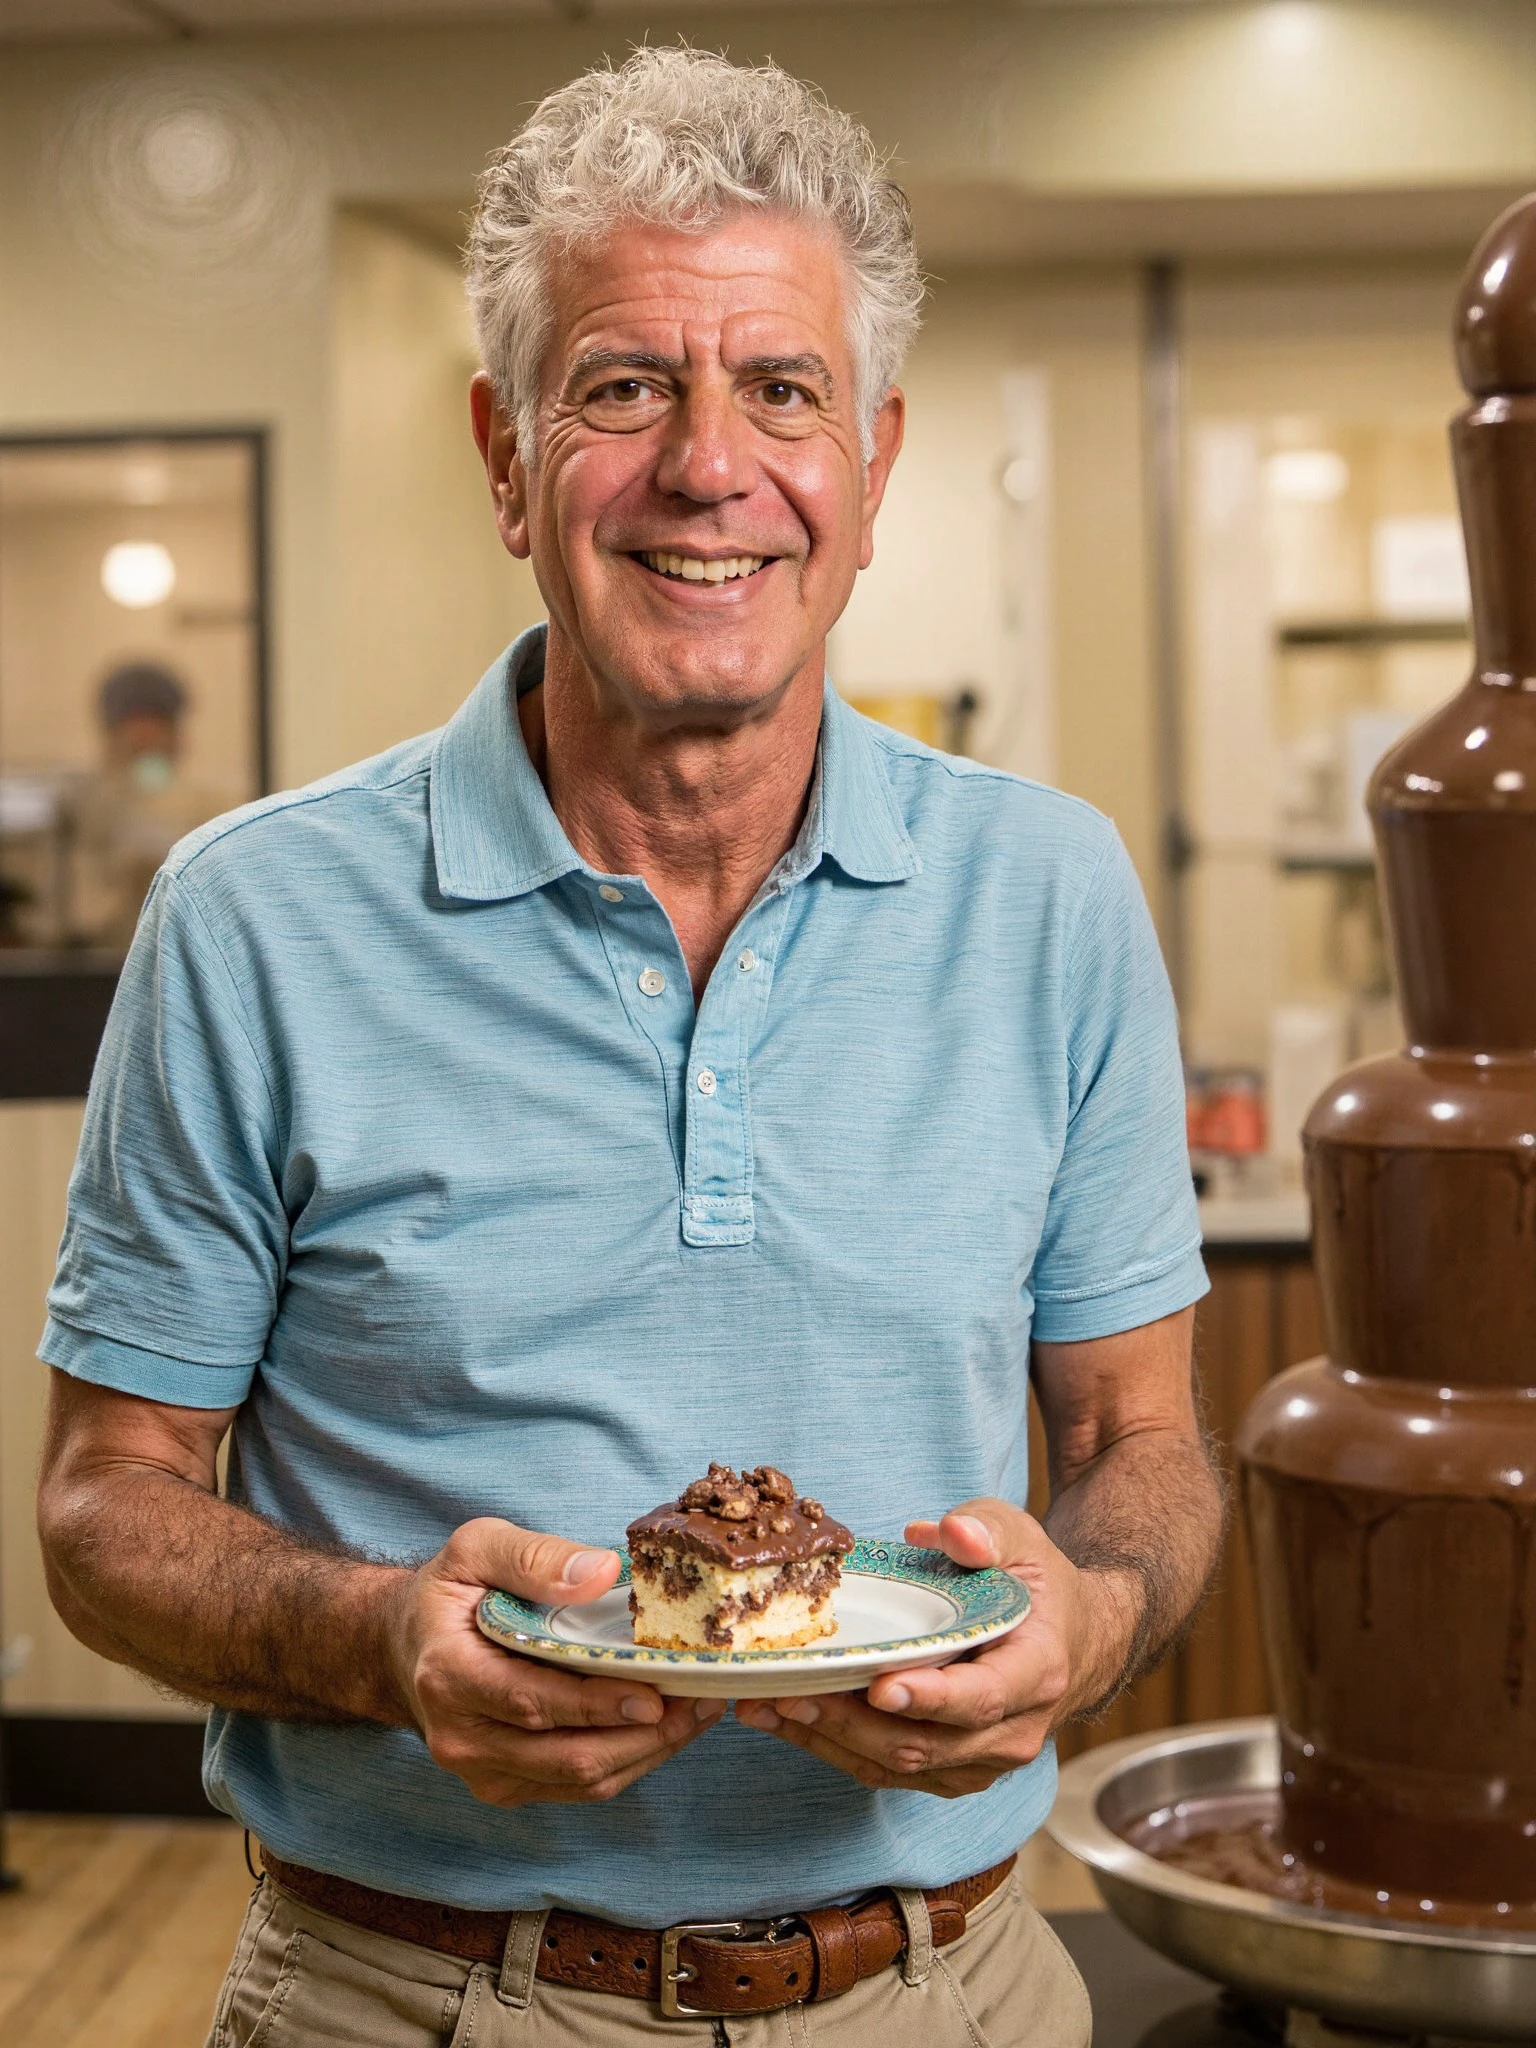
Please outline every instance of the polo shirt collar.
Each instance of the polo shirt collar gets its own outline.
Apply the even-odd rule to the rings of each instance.
[[[848,876],[874,884],[906,880],[920,871],[922,864],[901,813],[887,772],[885,750],[872,723],[847,704],[826,680],[817,773],[800,845],[831,857]]]
[[[490,668],[435,742],[432,756],[429,807],[438,886],[444,897],[470,901],[505,900],[533,891],[586,865],[566,838],[527,751],[515,709],[515,700],[542,681],[547,629],[541,625],[526,630]],[[901,816],[873,727],[839,697],[828,680],[815,776],[804,826],[780,871],[784,881],[799,880],[828,855],[849,877],[875,884],[905,880],[922,866]]]
[[[546,628],[542,625],[525,630],[491,667],[437,739],[432,755],[429,806],[438,887],[445,897],[473,901],[503,900],[526,894],[584,865],[563,831],[527,751],[515,708],[516,700],[543,680]]]

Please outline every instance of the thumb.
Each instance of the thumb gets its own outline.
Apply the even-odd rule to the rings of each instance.
[[[501,1590],[541,1604],[578,1604],[592,1600],[615,1585],[621,1563],[615,1550],[584,1546],[548,1533],[527,1530],[507,1520],[480,1517],[457,1530],[441,1555],[446,1573],[454,1578],[481,1587]]]
[[[1042,1546],[1050,1543],[1039,1523],[1024,1511],[999,1499],[983,1498],[968,1501],[945,1513],[939,1521],[913,1523],[906,1531],[907,1540],[925,1547],[940,1549],[955,1562],[972,1570],[991,1566],[1015,1572],[1038,1561]]]

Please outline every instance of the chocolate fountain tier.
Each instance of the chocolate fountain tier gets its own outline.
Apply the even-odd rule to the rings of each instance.
[[[1405,737],[1374,771],[1371,800],[1405,1025],[1414,1047],[1481,1052],[1536,1052],[1536,706],[1526,691],[1479,679]],[[1535,574],[1529,578],[1536,608]]]
[[[1276,1841],[1281,1765],[1274,1724],[1266,1719],[1202,1724],[1104,1745],[1065,1766],[1048,1830],[1060,1845],[1088,1865],[1109,1909],[1154,1949],[1258,2001],[1293,2009],[1292,2040],[1318,2038],[1298,2017],[1319,2014],[1335,2025],[1393,2031],[1391,2038],[1529,2042],[1536,2040],[1536,1932],[1531,1911],[1449,1907],[1437,1898],[1355,1885],[1301,1865]]]
[[[1348,1068],[1315,1104],[1303,1133],[1315,1252],[1330,1357],[1344,1370],[1443,1384],[1524,1387],[1536,1372],[1536,1059],[1500,1055],[1402,1053]]]
[[[1536,1900],[1536,1461],[1532,1449],[1532,1396],[1520,1390],[1431,1388],[1421,1383],[1347,1375],[1321,1359],[1279,1376],[1251,1406],[1239,1435],[1244,1495],[1281,1726],[1284,1848],[1323,1874],[1421,1896],[1491,1903]]]

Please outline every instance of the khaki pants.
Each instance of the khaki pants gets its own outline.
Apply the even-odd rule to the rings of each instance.
[[[365,1931],[300,1905],[265,1879],[253,1897],[216,2010],[207,2048],[628,2048],[667,2043],[673,2048],[975,2048],[1090,2048],[1091,2020],[1084,1984],[1053,1932],[1024,1897],[1017,1873],[971,1915],[962,1939],[926,1956],[926,1911],[920,1905],[911,1958],[824,2004],[726,2020],[670,2020],[645,2002],[536,1981],[531,1974],[540,1916],[518,1915],[500,1971]]]

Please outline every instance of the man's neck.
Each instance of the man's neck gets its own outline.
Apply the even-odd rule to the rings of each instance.
[[[555,645],[552,633],[544,684],[519,700],[519,716],[526,743],[563,829],[581,857],[601,871],[642,875],[673,921],[697,999],[738,920],[777,861],[793,845],[805,813],[820,727],[822,695],[819,659],[792,680],[769,715],[720,728],[660,727],[606,707],[572,651]]]

